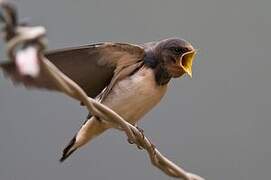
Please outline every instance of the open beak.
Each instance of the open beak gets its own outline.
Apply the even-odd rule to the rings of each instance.
[[[181,58],[180,65],[187,74],[192,78],[192,69],[193,61],[195,57],[196,53],[196,50],[192,50],[192,51],[187,52],[182,55]]]

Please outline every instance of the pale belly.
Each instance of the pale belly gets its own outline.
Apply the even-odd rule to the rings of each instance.
[[[135,74],[121,81],[116,84],[108,95],[104,100],[103,103],[112,109],[116,112],[127,121],[134,124],[157,104],[165,94],[167,87],[166,85],[162,86],[157,86],[154,79],[154,75],[151,69],[143,69]]]

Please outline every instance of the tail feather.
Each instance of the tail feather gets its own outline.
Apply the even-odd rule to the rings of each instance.
[[[62,156],[59,161],[62,162],[63,162],[78,148],[73,148],[73,147],[75,144],[76,140],[76,136],[75,135],[63,151]]]
[[[99,121],[94,117],[88,119],[82,126],[78,132],[71,140],[63,151],[62,156],[59,161],[61,162],[65,161],[68,157],[80,147],[84,145],[90,141],[90,140],[104,132],[108,127],[104,126],[106,125],[104,124]]]

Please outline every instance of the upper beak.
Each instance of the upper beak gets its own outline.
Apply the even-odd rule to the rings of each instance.
[[[187,52],[182,55],[181,58],[180,65],[187,74],[192,78],[192,67],[193,61],[195,57],[196,53],[196,50],[192,50],[192,51]]]

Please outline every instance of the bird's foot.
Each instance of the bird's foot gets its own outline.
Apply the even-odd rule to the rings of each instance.
[[[138,126],[136,126],[137,130],[141,133],[142,139],[145,139],[144,130]],[[144,148],[142,146],[138,145],[137,144],[138,149],[142,150]]]
[[[138,126],[136,126],[137,130],[141,133],[143,140],[145,138],[144,131],[143,129]]]
[[[145,131],[137,126],[135,126],[137,129],[141,134],[141,138],[145,139],[143,138],[145,138],[144,132]],[[127,138],[128,143],[132,144],[136,143],[135,142],[128,138],[128,140]],[[138,149],[142,150],[144,148],[138,144],[137,145]]]

